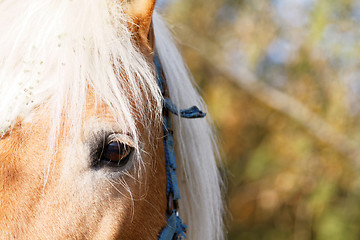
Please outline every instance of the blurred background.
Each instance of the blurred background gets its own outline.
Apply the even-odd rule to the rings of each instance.
[[[218,131],[228,185],[227,197],[229,213],[227,220],[228,240],[291,239],[295,240],[318,239],[360,239],[360,150],[359,146],[360,139],[360,1],[355,0],[163,0],[158,2],[158,6],[172,26],[179,45],[213,117]]]

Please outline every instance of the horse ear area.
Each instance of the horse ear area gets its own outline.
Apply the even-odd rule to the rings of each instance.
[[[140,45],[140,47],[144,48],[152,53],[154,46],[153,36],[152,23],[152,17],[156,1],[157,0],[126,0],[126,11],[132,19],[134,24],[131,28],[135,35],[136,40]]]

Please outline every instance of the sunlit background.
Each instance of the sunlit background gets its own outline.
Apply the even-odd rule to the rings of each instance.
[[[158,6],[172,26],[183,53],[217,126],[228,184],[227,197],[229,213],[227,220],[228,240],[251,239],[297,240],[308,239],[341,240],[360,239],[360,145],[360,17],[360,1],[351,0],[161,0]]]

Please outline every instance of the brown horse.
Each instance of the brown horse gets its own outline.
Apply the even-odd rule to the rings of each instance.
[[[160,233],[168,223],[167,217],[168,199],[166,194],[167,182],[164,156],[162,95],[157,84],[153,56],[155,49],[160,59],[170,98],[180,108],[196,105],[205,110],[204,105],[191,83],[191,79],[162,19],[154,10],[156,0],[0,0],[0,204],[0,239],[158,239]],[[221,183],[216,164],[217,152],[210,125],[205,119],[187,120],[174,116],[170,117],[173,127],[179,189],[182,197],[179,201],[179,215],[187,226],[187,239],[223,239]]]

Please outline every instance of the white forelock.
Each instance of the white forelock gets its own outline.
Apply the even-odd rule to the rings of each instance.
[[[160,109],[161,99],[154,77],[153,68],[134,45],[132,34],[128,29],[129,21],[123,10],[116,0],[105,1],[101,0],[85,0],[69,1],[47,0],[2,0],[0,4],[0,97],[0,129],[5,130],[13,125],[19,117],[24,118],[35,108],[45,102],[53,111],[50,118],[54,120],[54,126],[58,126],[58,121],[65,107],[69,122],[74,126],[81,124],[81,114],[85,106],[86,94],[89,87],[95,89],[96,96],[109,105],[112,110],[118,114],[118,122],[126,125],[135,137],[137,136],[130,99],[145,104],[139,108],[151,105],[150,96],[156,100],[157,106],[153,109]],[[144,101],[142,97],[143,93],[140,88],[148,90],[149,98]],[[119,82],[119,76],[128,80]],[[60,130],[55,128],[53,136]],[[131,95],[127,89],[132,88]]]

